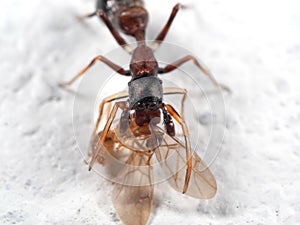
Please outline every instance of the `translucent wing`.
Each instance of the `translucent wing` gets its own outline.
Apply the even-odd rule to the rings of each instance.
[[[145,142],[143,138],[131,137],[126,137],[120,141],[120,136],[116,135],[116,129],[111,129],[108,134],[103,145],[99,145],[99,142],[95,141],[91,144],[94,148],[101,147],[97,158],[97,162],[106,166],[100,172],[114,183],[114,188],[112,194],[112,200],[117,213],[124,225],[146,225],[152,211],[153,197],[153,173],[152,168],[150,165],[153,152],[146,151],[142,147]],[[97,135],[101,136],[102,132]],[[95,140],[100,138],[94,137]]]
[[[170,178],[168,181],[171,186],[177,191],[182,193],[185,181],[186,170],[187,166],[186,165],[185,146],[178,138],[165,135],[163,141],[161,145],[156,152],[156,156],[158,160],[161,164],[164,171]],[[192,157],[192,170],[190,179],[187,190],[185,194],[195,198],[203,199],[207,199],[211,198],[216,194],[217,186],[215,179],[210,170],[196,153],[197,152],[193,152]]]
[[[149,157],[150,156],[139,153],[133,152],[130,156],[127,161],[127,165],[124,170],[119,176],[119,183],[116,183],[112,193],[112,199],[113,203],[118,215],[122,221],[126,225],[145,225],[147,222],[151,213],[152,205],[153,201],[152,168],[148,165]],[[135,184],[135,186],[125,185],[126,184]]]

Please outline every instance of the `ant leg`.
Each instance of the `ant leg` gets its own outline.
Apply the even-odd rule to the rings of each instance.
[[[183,5],[178,3],[173,8],[170,16],[167,22],[164,27],[156,38],[154,43],[151,46],[151,47],[153,51],[157,49],[160,45],[161,43],[165,38],[174,19],[180,8],[185,8],[187,7]]]
[[[129,70],[125,70],[121,67],[117,65],[108,59],[100,55],[100,56],[95,57],[89,64],[85,67],[75,76],[70,80],[68,82],[60,83],[59,86],[63,87],[71,85],[74,82],[87,71],[90,67],[94,65],[97,60],[98,60],[104,63],[112,69],[118,73],[122,75],[129,76],[130,76],[130,72]]]
[[[124,107],[126,104],[126,102],[122,101],[124,102],[116,102],[113,107],[113,109],[112,109],[106,124],[102,132],[99,140],[97,144],[97,148],[93,155],[91,160],[89,164],[89,170],[91,170],[93,166],[102,147],[106,139],[108,133],[110,129],[112,123],[116,115],[118,109],[120,108],[124,108]]]
[[[230,93],[231,92],[229,88],[226,86],[217,82],[213,76],[211,72],[202,65],[199,62],[194,56],[188,55],[168,65],[164,68],[159,68],[159,74],[162,74],[170,72],[176,69],[182,65],[183,64],[191,60],[195,65],[198,69],[199,69],[211,80],[213,84]]]
[[[103,10],[98,10],[96,13],[102,20],[105,24],[115,39],[122,48],[130,54],[132,54],[133,50],[128,44],[121,36],[119,32],[117,31],[108,18],[106,14]]]
[[[191,148],[190,143],[188,130],[186,125],[183,119],[182,118],[171,105],[167,104],[165,106],[167,110],[174,119],[181,125],[185,140],[186,153],[186,157],[187,163],[186,161],[187,166],[185,179],[185,183],[183,189],[183,195],[187,190],[188,186],[191,175],[192,167],[192,163]]]
[[[180,116],[181,114],[182,119],[184,119],[184,105],[187,95],[187,90],[182,88],[175,88],[171,87],[173,88],[164,88],[163,93],[165,95],[180,94],[184,95],[182,96],[181,105],[181,111]]]

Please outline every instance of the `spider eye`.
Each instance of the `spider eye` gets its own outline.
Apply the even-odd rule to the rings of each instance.
[[[145,103],[138,102],[136,105],[135,109],[138,110],[145,110],[146,108],[144,104]]]
[[[150,102],[147,107],[149,110],[156,110],[158,107],[158,105],[156,101],[152,101],[154,102]]]

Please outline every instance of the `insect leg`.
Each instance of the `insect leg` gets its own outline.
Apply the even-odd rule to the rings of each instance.
[[[187,95],[187,90],[182,88],[175,88],[171,87],[173,88],[164,88],[163,93],[165,95],[180,94],[184,95],[182,96],[181,105],[181,111],[180,116],[181,114],[182,119],[184,119],[184,105]]]
[[[117,65],[108,59],[103,56],[99,55],[100,56],[97,56],[85,67],[75,76],[70,80],[68,82],[60,83],[59,86],[63,87],[71,85],[74,82],[81,76],[91,67],[95,64],[97,60],[98,60],[104,63],[112,69],[118,73],[125,76],[130,76],[130,72],[129,70],[125,70],[121,67],[118,65]]]
[[[220,88],[229,92],[230,92],[230,89],[226,86],[217,82],[210,71],[203,66],[194,56],[188,55],[170,64],[163,68],[161,68],[159,69],[159,73],[162,74],[170,72],[176,69],[182,65],[183,64],[189,61],[192,61],[196,67],[202,71],[211,81],[213,84]]]
[[[170,16],[167,22],[164,27],[156,38],[155,41],[152,46],[151,45],[152,50],[156,50],[160,45],[161,43],[165,38],[174,19],[178,12],[180,8],[186,8],[185,6],[178,3],[174,6]]]
[[[99,155],[100,150],[104,143],[106,139],[106,137],[108,133],[112,123],[116,115],[118,109],[120,108],[124,108],[124,104],[126,104],[127,103],[123,101],[121,102],[117,102],[115,103],[108,119],[106,124],[105,125],[99,140],[97,145],[97,149],[93,155],[91,160],[89,164],[89,170],[91,170],[97,158],[98,153]]]
[[[96,14],[100,17],[107,27],[119,45],[126,51],[130,54],[132,54],[133,50],[128,44],[121,36],[120,34],[112,24],[111,22],[104,11],[100,9],[101,10],[98,10]]]
[[[187,167],[186,172],[185,181],[183,189],[183,193],[185,193],[187,190],[189,182],[191,176],[192,168],[192,159],[191,148],[190,143],[188,130],[186,125],[183,119],[182,118],[171,105],[167,104],[165,105],[168,111],[175,120],[181,125],[183,132],[185,140],[186,156],[187,163],[186,161]]]

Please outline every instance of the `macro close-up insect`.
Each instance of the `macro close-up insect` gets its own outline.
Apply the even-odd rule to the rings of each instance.
[[[154,55],[154,51],[158,48],[164,39],[179,9],[186,7],[180,4],[175,5],[166,24],[152,44],[148,46],[145,41],[145,32],[148,21],[148,14],[142,1],[109,1],[97,0],[97,12],[80,17],[82,19],[95,16],[99,16],[120,46],[131,55],[131,59],[129,69],[125,69],[105,57],[100,55],[96,57],[70,81],[60,84],[61,87],[69,86],[87,71],[97,61],[101,61],[120,75],[132,77],[128,84],[128,91],[119,92],[105,98],[100,104],[98,117],[90,140],[89,153],[90,159],[89,166],[90,171],[96,162],[108,167],[113,176],[114,187],[112,199],[117,212],[124,224],[146,224],[150,215],[153,201],[153,158],[156,157],[171,186],[177,191],[195,198],[204,199],[212,198],[216,193],[217,185],[214,177],[206,165],[191,147],[188,128],[184,119],[184,105],[187,92],[185,88],[173,88],[163,87],[162,80],[157,76],[173,71],[188,61],[192,61],[197,69],[206,75],[215,86],[228,90],[226,86],[219,84],[205,67],[199,63],[195,57],[188,55],[161,68]],[[164,102],[163,95],[182,95],[181,113],[177,112],[173,106]],[[118,31],[135,38],[137,47],[131,48],[122,37]],[[183,142],[176,136],[175,123],[179,123],[184,138]],[[99,130],[99,124],[105,120],[105,126]],[[121,113],[120,118],[115,118],[119,109]]]
[[[0,84],[0,214],[0,225],[58,225],[150,225],[159,224],[190,225],[237,225],[300,224],[300,163],[300,94],[299,69],[300,47],[300,2],[295,0],[278,1],[268,0],[239,1],[171,0],[166,1],[156,0],[16,0],[0,2],[0,73],[2,77]]]

